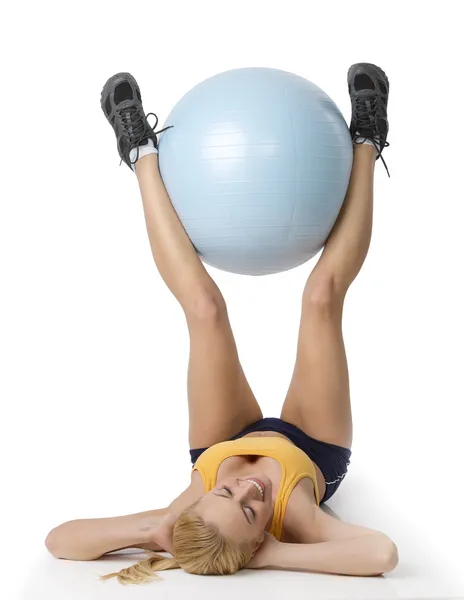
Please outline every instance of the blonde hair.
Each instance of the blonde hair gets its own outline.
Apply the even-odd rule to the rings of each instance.
[[[243,568],[251,560],[256,548],[249,542],[238,543],[223,535],[215,525],[206,523],[200,516],[193,511],[191,506],[182,512],[174,526],[173,533],[173,558],[167,558],[156,553],[148,551],[150,557],[118,572],[100,576],[102,580],[117,577],[119,582],[123,584],[143,584],[153,580],[163,580],[155,572],[172,569],[182,568],[189,573],[201,575],[221,575],[232,574]]]

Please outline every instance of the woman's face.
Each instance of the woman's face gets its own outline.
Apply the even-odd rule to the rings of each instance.
[[[215,524],[224,535],[239,542],[248,541],[258,546],[263,540],[265,527],[269,524],[273,514],[272,491],[272,482],[264,473],[254,473],[244,477],[231,477],[223,479],[217,483],[216,487],[202,497],[195,507],[195,512],[201,516],[207,523]],[[255,483],[250,479],[256,479],[262,490],[263,494]]]

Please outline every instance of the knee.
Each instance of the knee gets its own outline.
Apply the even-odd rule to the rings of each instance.
[[[330,312],[343,306],[344,298],[347,291],[337,286],[334,278],[329,275],[323,275],[316,274],[310,276],[306,284],[303,294],[303,309],[316,310],[322,312]]]
[[[209,289],[201,288],[197,290],[192,290],[191,296],[188,304],[185,308],[185,313],[188,319],[213,322],[221,318],[222,316],[227,314],[227,309],[225,301],[221,293],[218,289]]]

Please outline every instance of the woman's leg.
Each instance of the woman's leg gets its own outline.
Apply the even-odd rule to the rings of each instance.
[[[349,187],[344,204],[319,260],[308,279],[303,293],[302,312],[294,373],[282,410],[281,418],[300,427],[309,435],[319,440],[350,448],[352,441],[352,421],[348,369],[342,332],[342,314],[345,295],[351,283],[359,272],[367,254],[371,238],[373,207],[373,176],[376,151],[371,145],[354,145],[354,159]]]
[[[247,381],[240,363],[223,296],[203,265],[172,205],[159,172],[158,155],[152,154],[140,159],[134,164],[142,198],[146,225],[153,257],[163,279],[184,310],[190,337],[190,354],[188,370],[189,440],[190,448],[206,447],[227,439],[252,422],[262,418],[262,412]]]
[[[348,83],[352,107],[350,131],[354,144],[354,157],[349,187],[340,213],[319,260],[305,286],[302,302],[302,312],[298,342],[296,363],[291,383],[282,409],[281,418],[301,427],[310,437],[351,449],[353,432],[348,369],[342,331],[342,316],[344,299],[348,289],[360,270],[366,257],[371,240],[373,211],[373,177],[376,155],[380,156],[387,143],[388,126],[387,111],[389,88],[388,78],[379,67],[366,63],[359,63],[349,68]]]

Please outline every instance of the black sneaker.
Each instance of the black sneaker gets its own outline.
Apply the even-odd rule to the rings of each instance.
[[[118,152],[122,160],[131,168],[138,158],[138,147],[147,144],[150,138],[153,142],[156,149],[158,146],[156,134],[168,128],[155,132],[158,121],[156,114],[152,113],[144,114],[140,89],[134,77],[128,73],[118,73],[110,78],[105,84],[101,94],[101,107],[107,119],[116,133]],[[130,151],[137,147],[137,157],[133,163],[130,159]],[[154,127],[150,126],[147,119],[148,115],[153,115],[156,120]]]
[[[350,131],[354,143],[361,143],[366,139],[372,140],[378,152],[377,159],[380,157],[390,177],[385,161],[381,155],[384,148],[390,146],[386,140],[389,128],[387,113],[387,109],[389,90],[389,82],[385,73],[377,65],[366,63],[358,63],[351,66],[348,72],[348,88],[351,100],[352,112]]]

